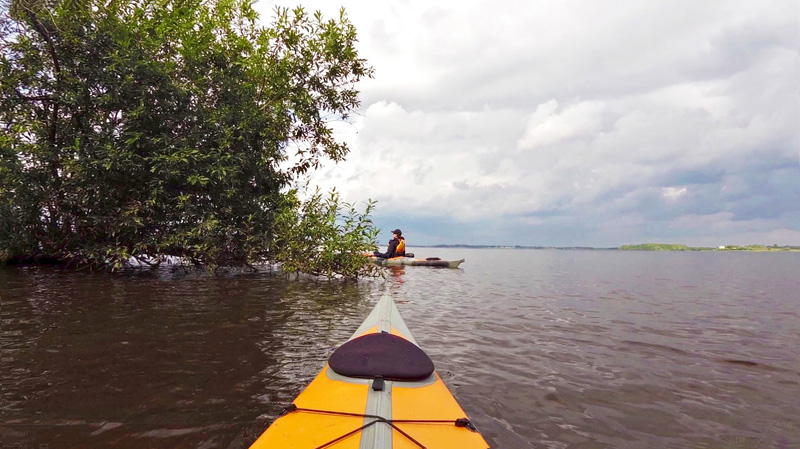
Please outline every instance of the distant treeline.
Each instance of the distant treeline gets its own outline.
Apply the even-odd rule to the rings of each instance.
[[[643,251],[800,251],[800,246],[782,246],[774,245],[770,246],[762,245],[724,245],[716,247],[692,247],[682,244],[652,243],[646,243],[642,244],[623,245],[618,249],[622,250]]]
[[[713,248],[695,248],[682,244],[651,243],[623,245],[618,249],[623,250],[646,251],[680,251],[703,250],[709,250]]]
[[[482,249],[548,249],[571,250],[616,250],[619,248],[603,248],[583,246],[568,247],[548,246],[536,246],[514,245],[480,245],[458,244],[439,244],[435,245],[410,245],[416,247],[439,248],[459,248]]]
[[[800,251],[800,246],[782,246],[774,245],[770,246],[762,245],[727,245],[715,247],[692,247],[682,244],[654,243],[623,245],[617,248],[611,248],[579,246],[571,247],[547,246],[502,245],[480,245],[458,244],[418,245],[412,245],[417,247],[438,248],[458,248],[481,249],[547,249],[570,250],[618,250],[641,251]]]

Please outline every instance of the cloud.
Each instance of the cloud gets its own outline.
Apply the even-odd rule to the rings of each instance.
[[[602,123],[602,115],[604,111],[604,104],[600,102],[582,102],[568,108],[558,114],[558,104],[554,99],[544,103],[539,105],[529,119],[527,127],[522,137],[518,143],[518,148],[528,150],[553,144],[570,139],[591,138],[600,130]]]
[[[663,187],[662,190],[662,196],[668,200],[675,201],[679,198],[687,193],[688,189],[685,187]]]
[[[410,0],[390,3],[343,2],[360,35],[362,53],[376,68],[376,78],[361,84],[363,105],[351,124],[336,126],[337,134],[352,146],[348,160],[315,173],[312,183],[338,188],[348,200],[378,199],[377,221],[391,228],[404,221],[403,230],[418,243],[481,243],[614,246],[624,243],[665,240],[714,245],[720,240],[742,238],[800,244],[800,95],[795,7],[789,2],[620,2],[614,8],[592,1],[539,2],[469,1],[451,5]],[[306,5],[335,17],[335,8],[326,2],[312,1]]]

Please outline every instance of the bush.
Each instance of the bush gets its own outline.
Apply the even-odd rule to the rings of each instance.
[[[363,213],[358,212],[353,204],[341,202],[339,194],[334,190],[324,197],[318,188],[307,200],[300,202],[295,189],[284,197],[284,204],[281,212],[276,218],[276,237],[273,248],[274,260],[280,263],[281,272],[290,273],[300,272],[332,278],[336,277],[355,278],[361,276],[378,274],[378,267],[370,262],[364,254],[374,251],[379,230],[374,227],[369,215],[376,203],[368,201]]]

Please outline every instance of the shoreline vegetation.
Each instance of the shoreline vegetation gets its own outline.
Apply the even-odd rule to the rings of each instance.
[[[411,245],[423,248],[458,248],[481,249],[539,249],[562,250],[610,250],[633,251],[716,251],[723,252],[738,251],[761,252],[800,252],[800,246],[780,246],[776,244],[770,246],[754,244],[748,245],[723,245],[716,247],[692,247],[682,244],[654,243],[646,243],[642,244],[635,244],[623,245],[619,247],[601,247],[579,246],[570,247],[562,246],[537,246],[515,245],[479,245],[457,244],[417,245]]]
[[[308,175],[324,163],[344,161],[350,148],[336,137],[331,122],[347,122],[360,105],[358,82],[374,76],[374,69],[358,54],[356,30],[343,9],[331,19],[305,9],[276,7],[269,23],[260,22],[253,0],[154,1],[43,1],[9,0],[0,13],[0,264],[64,264],[73,269],[116,270],[180,263],[214,270],[224,267],[254,268],[262,264],[278,264],[282,272],[341,278],[377,275],[377,270],[362,254],[375,250],[378,231],[369,217],[375,202],[345,203],[336,191],[314,190]]]

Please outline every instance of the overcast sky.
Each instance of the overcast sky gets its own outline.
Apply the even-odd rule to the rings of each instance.
[[[336,18],[342,5],[359,32],[359,52],[375,67],[375,78],[360,84],[362,105],[351,124],[336,125],[337,134],[352,147],[346,162],[330,164],[313,175],[312,183],[326,189],[335,186],[348,201],[378,200],[375,222],[383,230],[379,242],[389,239],[392,228],[402,228],[410,244],[464,243],[611,247],[627,243],[666,242],[706,245],[762,243],[800,245],[800,61],[797,0],[764,1],[504,0],[443,2],[396,0],[391,2],[326,0],[294,2],[263,0],[257,5],[265,22],[272,18],[274,5],[321,10],[326,17]]]

